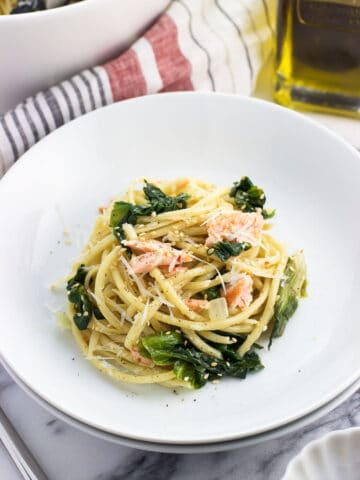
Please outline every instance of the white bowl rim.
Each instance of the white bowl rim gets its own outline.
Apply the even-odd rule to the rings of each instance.
[[[138,448],[146,451],[176,454],[195,454],[214,453],[234,450],[240,448],[250,447],[267,441],[271,441],[293,433],[315,422],[319,419],[325,416],[348,400],[357,390],[360,384],[360,379],[355,382],[347,389],[334,399],[308,415],[276,429],[272,430],[249,437],[232,440],[199,444],[167,444],[159,442],[142,440],[114,434],[85,423],[78,419],[65,413],[49,403],[35,392],[17,376],[0,356],[0,364],[18,387],[44,409],[68,425],[94,437],[103,440],[116,444],[132,448]],[[345,430],[340,430],[332,433],[340,433]],[[301,451],[291,462],[300,455]],[[314,443],[318,440],[315,440],[309,443]]]
[[[206,91],[176,91],[162,93],[148,94],[143,96],[133,97],[109,104],[88,112],[67,122],[54,130],[41,139],[22,154],[6,173],[2,178],[11,170],[16,169],[18,165],[22,163],[24,157],[27,157],[29,151],[32,151],[41,142],[51,135],[79,121],[83,118],[93,115],[100,110],[102,111],[113,108],[116,104],[124,104],[146,101],[148,98],[159,97],[163,98],[177,96],[175,97],[188,96],[211,97],[216,96],[235,100],[239,99],[244,102],[256,103],[262,105],[266,108],[284,111],[288,115],[296,118],[327,134],[339,142],[353,154],[360,158],[360,151],[341,135],[322,123],[313,118],[306,116],[304,111],[297,111],[283,106],[272,101],[250,96],[241,95],[233,93]],[[71,7],[88,2],[100,2],[109,0],[85,0],[75,4],[64,6]],[[63,7],[56,8],[37,12],[31,12],[34,14],[53,11]],[[9,17],[9,15],[5,15],[2,17]],[[22,16],[27,14],[18,14]]]

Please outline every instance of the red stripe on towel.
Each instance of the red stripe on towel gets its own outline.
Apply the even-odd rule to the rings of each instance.
[[[136,53],[131,49],[117,58],[103,65],[108,75],[113,95],[114,101],[118,101],[134,97],[145,95],[147,91],[146,83]]]
[[[194,90],[190,77],[192,69],[190,61],[183,55],[179,47],[178,40],[178,33],[176,25],[172,19],[165,13],[152,28],[145,34],[145,38],[149,41],[153,49],[155,56],[159,73],[162,79],[164,87],[162,91],[169,91],[185,89],[186,90]],[[184,85],[184,89],[179,87]]]
[[[168,92],[185,91],[194,90],[192,83],[189,77],[175,82],[166,87],[165,87],[160,91],[163,92]]]

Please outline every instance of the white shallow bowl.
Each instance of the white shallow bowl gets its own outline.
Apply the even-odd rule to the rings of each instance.
[[[113,105],[85,116],[54,132],[23,156],[0,183],[0,221],[8,234],[0,236],[0,287],[2,307],[0,353],[16,375],[38,395],[65,414],[100,430],[141,441],[180,444],[217,443],[256,435],[295,421],[331,401],[360,377],[360,323],[356,320],[360,305],[359,286],[360,231],[356,220],[360,194],[360,161],[356,151],[325,129],[297,114],[265,102],[224,95],[182,93],[146,97]],[[243,381],[228,379],[194,392],[182,392],[180,396],[162,387],[116,384],[96,371],[80,354],[69,332],[61,332],[48,308],[64,308],[65,294],[55,299],[48,286],[68,272],[94,222],[98,207],[125,188],[137,176],[173,178],[189,174],[228,186],[245,173],[266,189],[270,204],[278,209],[275,234],[291,248],[304,247],[309,268],[309,298],[302,302],[283,337],[274,343],[271,351],[261,351],[265,369]],[[64,226],[71,232],[73,242],[70,247],[64,241]],[[81,233],[84,237],[79,243],[75,241]]]
[[[360,427],[332,432],[324,436],[320,439],[309,443],[289,464],[283,480],[358,480],[360,477]]]
[[[313,412],[283,426],[269,431],[252,436],[230,441],[198,444],[170,444],[137,440],[112,434],[90,426],[65,414],[48,403],[35,393],[16,376],[6,363],[2,359],[2,364],[14,381],[33,399],[48,411],[73,427],[77,428],[86,433],[107,441],[117,444],[149,451],[154,451],[167,453],[188,454],[199,454],[232,450],[239,448],[255,445],[265,441],[270,441],[299,430],[316,421],[340,405],[352,396],[360,387],[360,378],[332,400]]]
[[[103,62],[117,55],[141,34],[167,6],[169,0],[84,0],[80,3],[38,12],[10,15],[0,15],[0,113],[3,113],[36,92],[65,79],[83,69]]]

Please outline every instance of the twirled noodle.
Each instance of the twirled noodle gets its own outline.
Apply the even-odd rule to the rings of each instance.
[[[158,263],[148,270],[135,272],[134,262],[141,262],[143,252],[133,248],[131,260],[128,245],[122,244],[115,238],[110,222],[111,214],[115,200],[107,207],[103,207],[81,256],[69,278],[75,275],[80,265],[84,266],[86,273],[84,284],[87,294],[100,313],[97,317],[93,312],[86,328],[79,330],[72,319],[79,315],[73,303],[69,303],[68,314],[74,336],[85,356],[100,370],[111,377],[130,383],[159,383],[169,387],[186,386],[187,382],[177,377],[169,366],[157,366],[139,351],[139,345],[143,336],[176,330],[182,333],[186,344],[216,359],[222,359],[221,344],[225,347],[234,344],[241,334],[246,338],[238,349],[240,357],[248,352],[266,329],[273,316],[280,283],[289,257],[284,248],[263,227],[259,243],[225,260],[215,255],[207,245],[208,222],[225,212],[233,212],[236,208],[227,188],[218,188],[199,180],[186,178],[173,181],[157,181],[157,185],[168,195],[189,194],[187,208],[146,215],[139,215],[136,222],[124,223],[123,228],[123,237],[131,242],[141,242],[140,247],[153,240],[187,256],[187,261],[179,265],[174,257],[173,265],[165,267]],[[244,277],[251,279],[252,290],[250,301],[247,305],[230,305],[222,317],[212,317],[210,308],[190,308],[191,301],[206,297],[207,289],[216,289],[217,297],[225,296],[229,285]],[[139,205],[147,205],[147,200],[142,190],[136,188],[141,179],[137,179],[122,198],[116,199]]]

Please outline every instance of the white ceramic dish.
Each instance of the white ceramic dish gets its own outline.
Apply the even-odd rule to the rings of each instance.
[[[26,97],[65,79],[83,69],[103,62],[117,55],[141,34],[167,6],[169,0],[85,0],[80,3],[39,12],[11,15],[0,15],[0,63],[1,67],[0,84],[0,113],[3,113],[25,99]]]
[[[360,231],[357,225],[357,205],[360,200],[360,165],[358,152],[325,129],[295,113],[265,102],[224,95],[181,93],[146,97],[114,105],[87,115],[56,131],[29,151],[10,171],[0,183],[0,221],[10,234],[0,236],[0,287],[2,307],[2,334],[0,338],[0,352],[15,374],[36,393],[56,408],[88,425],[124,437],[151,442],[182,444],[221,442],[252,436],[274,429],[307,415],[333,399],[359,378],[360,362],[358,308]],[[74,239],[91,228],[99,205],[121,191],[135,176],[174,177],[188,174],[203,177],[221,184],[230,184],[243,174],[248,174],[264,187],[271,205],[278,209],[276,234],[292,247],[304,247],[309,268],[309,298],[303,302],[282,338],[275,342],[271,351],[261,352],[266,369],[244,381],[227,380],[195,392],[178,395],[161,387],[121,385],[109,381],[82,358],[68,332],[61,332],[46,305],[59,308],[64,295],[56,303],[48,286],[66,273],[80,249],[80,244],[65,245],[63,235],[64,223]]]
[[[14,381],[32,398],[51,413],[70,425],[98,438],[117,444],[149,451],[154,451],[167,453],[188,454],[199,454],[222,451],[226,451],[258,444],[265,441],[270,441],[299,430],[316,421],[340,405],[353,395],[360,387],[360,379],[353,384],[332,400],[313,412],[295,421],[273,430],[253,436],[231,441],[214,443],[194,444],[180,445],[182,444],[166,444],[142,441],[111,434],[92,427],[77,420],[65,414],[48,403],[36,394],[17,377],[2,359],[2,364]]]
[[[360,477],[360,427],[332,432],[308,444],[290,463],[282,480],[358,480]]]

